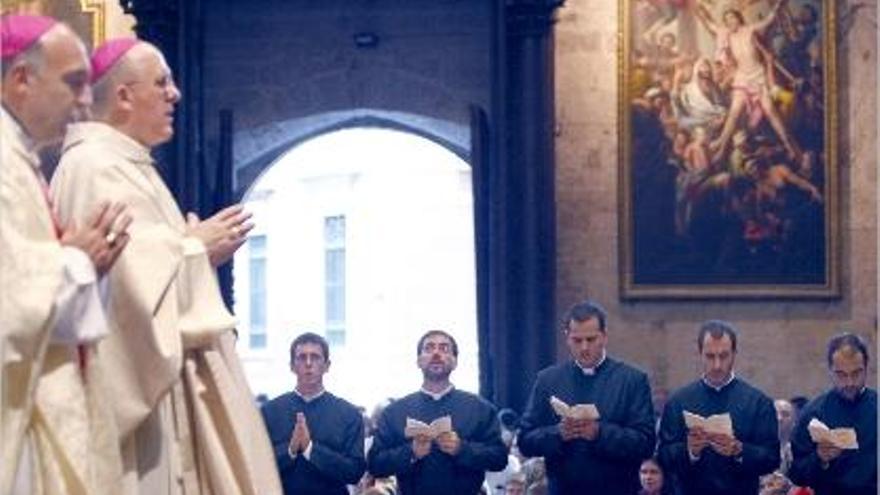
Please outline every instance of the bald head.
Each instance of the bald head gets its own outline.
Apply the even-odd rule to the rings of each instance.
[[[76,34],[66,25],[57,22],[42,34],[33,44],[19,54],[3,59],[3,77],[2,100],[5,107],[16,117],[30,137],[39,143],[46,144],[60,140],[63,136],[68,123],[85,116],[92,101],[92,96],[89,84],[90,67],[85,46]]]
[[[174,106],[180,100],[180,95],[164,57],[156,47],[146,42],[140,41],[125,48],[123,53],[113,60],[110,67],[101,67],[102,74],[94,82],[95,103],[94,112],[95,118],[112,126],[150,149],[167,141],[173,136],[173,118]],[[93,67],[100,68],[100,62],[93,57]],[[102,47],[96,50],[96,57],[102,53]]]
[[[117,43],[114,47],[114,42],[119,40],[112,40],[98,47],[92,55],[91,62],[93,73],[92,81],[94,97],[93,109],[96,116],[101,118],[112,109],[114,92],[118,91],[118,86],[124,85],[128,82],[137,80],[138,74],[137,62],[142,58],[144,52],[159,51],[147,42],[135,41],[130,44]]]

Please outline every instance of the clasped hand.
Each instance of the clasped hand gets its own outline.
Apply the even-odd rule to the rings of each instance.
[[[128,214],[126,204],[103,202],[91,213],[83,226],[79,227],[72,220],[67,226],[61,236],[60,243],[65,246],[76,247],[85,253],[89,258],[94,266],[96,273],[100,276],[108,272],[115,262],[129,241],[127,230],[132,221],[132,217]]]
[[[598,420],[584,419],[577,419],[564,417],[560,419],[559,427],[560,435],[564,441],[570,441],[579,438],[590,441],[595,440],[598,435],[600,424]]]
[[[292,453],[299,454],[306,450],[311,442],[310,431],[304,414],[300,412],[296,414],[296,420],[289,444],[288,450]]]
[[[691,455],[698,458],[707,446],[722,456],[729,457],[735,457],[741,455],[743,447],[742,443],[733,436],[722,434],[706,432],[700,428],[692,428],[688,430],[687,443],[687,448]]]
[[[829,442],[825,441],[820,441],[817,445],[817,454],[821,461],[825,464],[827,464],[841,455],[843,451],[841,448],[835,446]]]
[[[439,450],[449,455],[454,456],[458,454],[461,448],[461,440],[458,434],[454,430],[440,434],[434,442],[429,436],[423,435],[418,435],[412,438],[412,447],[413,453],[416,459],[421,459],[430,453],[432,447],[432,443],[436,442]]]

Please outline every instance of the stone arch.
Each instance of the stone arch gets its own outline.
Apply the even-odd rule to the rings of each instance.
[[[237,199],[243,198],[247,192],[280,157],[299,144],[321,135],[347,128],[362,127],[384,128],[411,133],[432,141],[449,150],[467,163],[471,163],[470,128],[461,124],[410,113],[365,109],[354,109],[343,111],[328,112],[290,120],[236,133],[234,137],[234,194]]]

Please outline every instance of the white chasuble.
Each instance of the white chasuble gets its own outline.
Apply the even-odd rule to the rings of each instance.
[[[68,339],[76,337],[77,321],[58,321],[59,317],[72,318],[86,314],[69,308],[88,308],[89,322],[99,326],[106,325],[95,288],[94,270],[82,251],[61,247],[39,167],[39,159],[30,147],[23,130],[4,108],[0,113],[2,128],[0,167],[0,347],[2,390],[0,397],[0,447],[3,461],[0,465],[0,494],[24,489],[30,494],[93,494],[112,493],[110,483],[118,483],[121,467],[113,420],[100,405],[103,401],[100,371],[93,370],[88,358],[94,349],[90,344],[83,345],[83,367],[74,343],[58,341],[55,331],[64,326]],[[76,265],[80,274],[71,278],[70,268]],[[101,335],[105,329],[97,327],[95,335]],[[93,380],[83,379],[94,373]]]
[[[109,315],[111,334],[99,346],[119,432],[125,472],[125,493],[158,494],[281,494],[280,483],[269,439],[229,340],[235,321],[222,302],[214,268],[200,240],[186,236],[186,225],[180,210],[160,177],[147,148],[106,124],[95,122],[72,125],[65,142],[62,158],[51,184],[61,219],[81,222],[102,198],[126,203],[134,220],[129,228],[130,242],[110,272],[111,309]]]

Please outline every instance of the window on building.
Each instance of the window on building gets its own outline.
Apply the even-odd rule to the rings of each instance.
[[[266,235],[256,235],[248,238],[249,262],[249,294],[250,298],[249,337],[249,348],[254,349],[265,349],[267,344],[267,284],[266,278],[267,270],[266,247]]]
[[[453,333],[461,349],[454,378],[458,388],[475,392],[478,388],[477,320],[472,186],[470,165],[444,146],[412,133],[376,128],[353,128],[328,132],[296,145],[265,170],[242,199],[259,229],[259,235],[235,254],[235,312],[243,317],[239,353],[252,390],[272,397],[290,391],[289,343],[303,331],[323,334],[332,347],[333,371],[325,377],[325,387],[368,410],[391,397],[400,397],[421,386],[420,375],[413,372],[413,350],[418,337],[428,328],[442,328]]]
[[[324,217],[325,280],[325,314],[326,338],[331,346],[341,346],[345,344],[345,322],[346,310],[345,291],[346,287],[345,280],[345,239],[346,227],[344,215]]]

